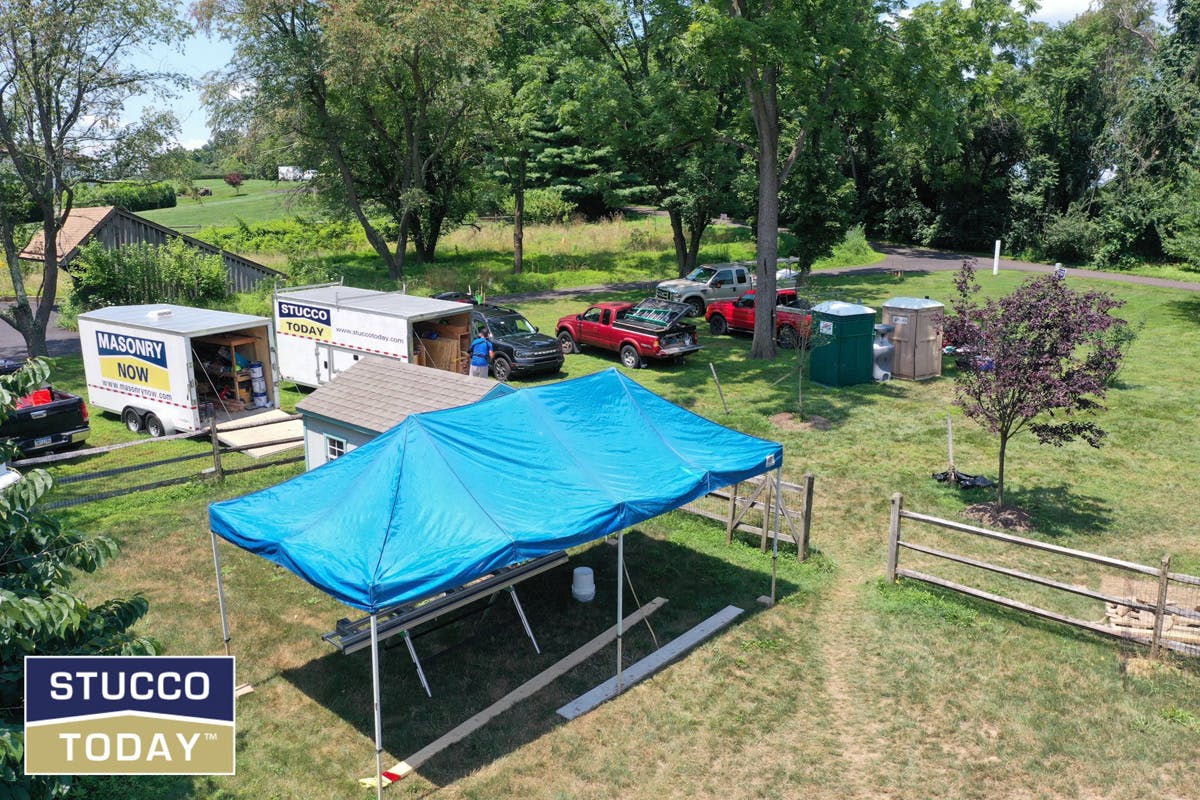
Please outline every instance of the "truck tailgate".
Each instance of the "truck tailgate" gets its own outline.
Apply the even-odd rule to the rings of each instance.
[[[51,402],[17,409],[0,425],[0,438],[15,440],[25,452],[84,440],[89,430],[89,424],[85,416],[85,406],[82,398],[53,389]]]

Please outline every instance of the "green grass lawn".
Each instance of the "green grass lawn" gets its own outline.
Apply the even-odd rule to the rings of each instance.
[[[212,196],[194,198],[180,197],[176,207],[140,212],[140,215],[160,224],[191,234],[201,227],[234,225],[238,219],[249,224],[265,222],[294,215],[304,208],[303,183],[260,180],[247,180],[236,190],[220,179],[196,180],[196,186],[212,189]]]
[[[682,365],[656,364],[629,374],[682,407],[740,430],[784,443],[786,479],[816,475],[811,561],[780,558],[780,605],[767,611],[754,602],[769,587],[771,563],[749,539],[725,545],[723,526],[677,512],[642,525],[628,538],[628,567],[642,602],[658,594],[671,600],[651,621],[660,640],[669,639],[730,602],[752,612],[659,675],[571,724],[553,710],[612,673],[611,652],[598,657],[420,768],[418,775],[386,790],[393,797],[682,798],[1182,798],[1195,796],[1200,780],[1200,664],[1181,660],[1159,665],[1135,657],[1123,678],[1118,664],[1134,651],[1111,640],[913,584],[883,585],[890,495],[900,491],[908,509],[954,518],[986,495],[947,488],[929,477],[946,465],[946,416],[954,419],[956,464],[965,471],[995,475],[997,441],[955,409],[953,378],[842,387],[805,386],[805,413],[828,420],[828,430],[780,428],[771,419],[797,405],[790,355],[768,363],[748,359],[748,336],[713,337],[702,327],[703,350]],[[1128,303],[1121,313],[1141,329],[1100,419],[1110,434],[1103,450],[1076,443],[1053,449],[1024,436],[1009,444],[1007,497],[1030,513],[1036,538],[1150,564],[1169,551],[1176,570],[1200,573],[1200,461],[1195,422],[1200,383],[1200,299],[1194,294],[1081,280],[1076,285],[1113,292]],[[373,771],[369,659],[336,654],[318,638],[342,616],[357,616],[284,570],[225,545],[222,554],[239,680],[256,685],[238,704],[238,774],[232,777],[84,779],[81,797],[365,798],[356,781]],[[595,568],[599,595],[590,606],[569,599],[570,570],[548,573],[520,590],[544,653],[535,656],[506,604],[417,641],[435,692],[426,699],[403,648],[388,648],[383,659],[386,767],[411,754],[612,623],[615,577],[613,549],[600,542],[573,553],[572,564]],[[78,582],[92,600],[142,590],[152,603],[143,627],[175,655],[222,652],[205,507],[285,477],[284,469],[232,478],[223,486],[189,485],[68,510],[69,523],[119,538],[124,552],[111,566]],[[875,306],[896,295],[950,299],[953,274],[814,276],[819,292]],[[609,295],[520,304],[540,329]],[[568,357],[563,374],[522,382],[524,387],[619,367],[612,354],[593,351]],[[1091,573],[1046,559],[1032,566],[1063,581],[1087,582]],[[1024,275],[980,276],[987,292],[1009,291]],[[629,659],[653,648],[645,627],[627,637]],[[97,421],[98,440],[127,436],[112,419]],[[78,387],[78,364],[64,359],[62,383]],[[710,370],[719,375],[731,412],[725,413]],[[1078,613],[1104,616],[1097,602]]]

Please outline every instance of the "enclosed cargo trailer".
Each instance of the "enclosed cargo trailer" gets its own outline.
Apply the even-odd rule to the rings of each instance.
[[[119,415],[130,430],[146,430],[153,436],[200,430],[207,426],[209,414],[229,419],[252,411],[279,407],[274,335],[269,318],[221,311],[165,304],[108,307],[79,315],[78,322],[89,404]]]
[[[336,285],[323,285],[276,291],[274,298],[275,330],[277,337],[280,378],[311,387],[322,386],[365,356],[374,355],[455,372],[466,372],[466,354],[470,341],[470,306],[458,302]]]

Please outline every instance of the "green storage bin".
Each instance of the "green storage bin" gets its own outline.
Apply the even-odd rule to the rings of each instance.
[[[836,301],[826,301],[812,307],[814,333],[832,338],[827,344],[814,348],[811,355],[810,376],[812,381],[832,387],[837,387],[872,382],[872,374],[875,310],[866,306]]]

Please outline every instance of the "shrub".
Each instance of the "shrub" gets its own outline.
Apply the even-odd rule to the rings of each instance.
[[[279,220],[250,225],[239,219],[236,226],[204,229],[197,236],[220,248],[241,253],[284,253],[294,258],[312,255],[319,252],[346,251],[359,248],[367,243],[360,226],[346,221],[322,222],[296,217],[291,219]]]
[[[72,266],[74,285],[69,301],[70,308],[75,313],[105,306],[170,302],[203,306],[224,300],[228,295],[227,280],[221,256],[208,254],[188,245],[180,238],[162,246],[141,243],[108,250],[95,241],[84,247]]]
[[[525,194],[524,213],[525,224],[561,224],[567,222],[575,210],[572,204],[564,198],[562,189],[558,187],[527,190]],[[515,211],[515,199],[510,196],[504,202],[505,213],[512,217]]]
[[[112,184],[82,185],[76,189],[75,205],[80,207],[99,206],[117,206],[133,212],[163,208],[175,207],[177,203],[177,194],[174,186],[168,182],[144,183],[121,182]]]
[[[1101,233],[1098,225],[1084,212],[1073,205],[1067,212],[1052,216],[1046,225],[1043,234],[1042,250],[1048,259],[1070,263],[1087,263],[1091,261],[1100,244]]]

